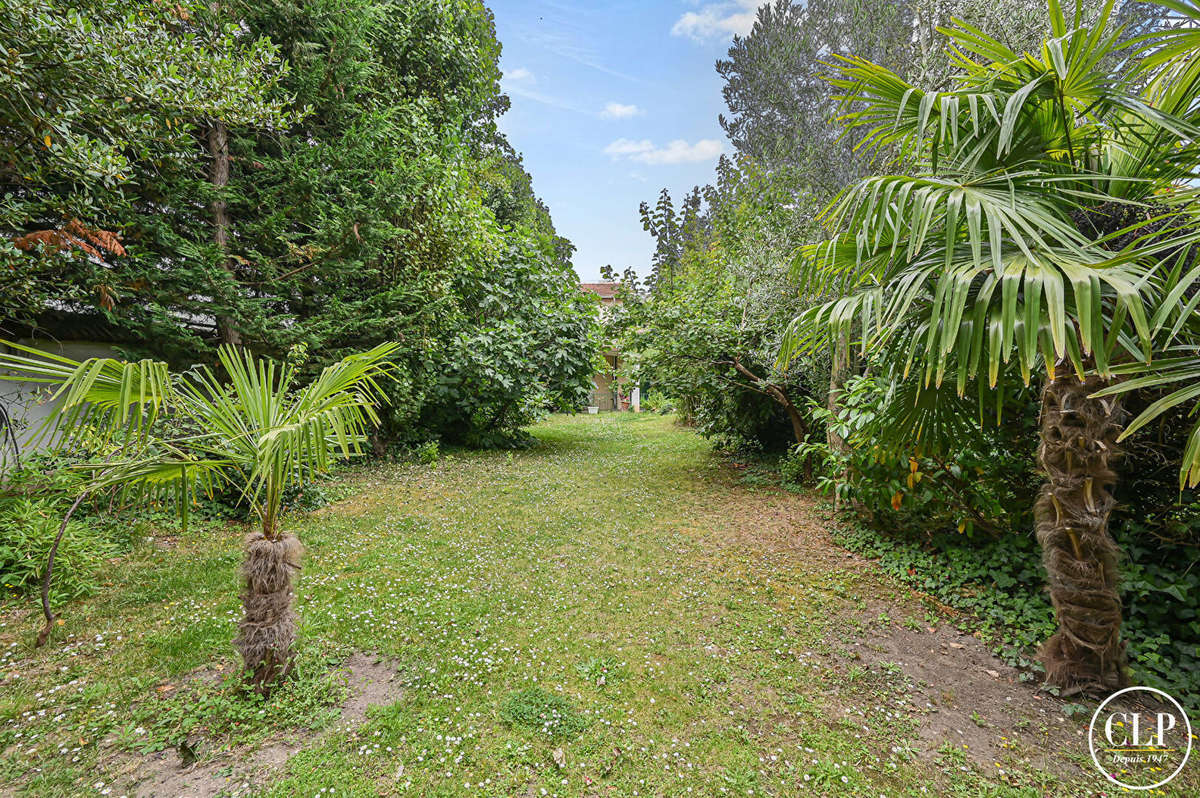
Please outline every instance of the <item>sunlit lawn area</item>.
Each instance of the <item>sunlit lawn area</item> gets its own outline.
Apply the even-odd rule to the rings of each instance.
[[[661,416],[605,415],[555,418],[535,428],[538,445],[526,451],[452,454],[433,465],[401,464],[346,472],[336,488],[347,498],[291,523],[308,547],[299,586],[302,650],[297,676],[266,704],[241,696],[219,676],[237,667],[231,644],[237,617],[238,529],[196,528],[183,538],[145,540],[130,557],[113,564],[109,586],[92,599],[67,607],[57,638],[44,651],[31,648],[38,621],[27,604],[9,604],[1,622],[0,783],[41,795],[148,794],[147,768],[170,769],[194,755],[212,790],[269,795],[794,795],[1093,795],[1105,789],[1087,761],[1086,741],[1052,698],[1034,700],[1033,687],[1012,685],[1014,714],[990,720],[985,708],[963,743],[945,744],[919,732],[939,711],[928,695],[943,696],[942,721],[975,711],[971,684],[992,679],[982,671],[964,671],[947,684],[916,684],[907,665],[874,657],[901,628],[912,639],[957,633],[920,611],[920,603],[802,526],[817,515],[810,499],[748,480],[692,432]],[[347,691],[339,664],[356,651],[377,655],[397,671],[395,690],[360,723],[337,718]],[[253,750],[283,742],[300,750],[244,772]],[[970,746],[983,737],[999,752],[981,761]],[[978,650],[979,642],[964,636],[957,649]]]

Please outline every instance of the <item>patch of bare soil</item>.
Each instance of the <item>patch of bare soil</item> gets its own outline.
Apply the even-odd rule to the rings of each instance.
[[[850,653],[868,667],[898,666],[912,685],[911,701],[919,716],[919,737],[927,754],[948,744],[987,769],[1017,753],[1023,763],[1046,771],[1078,773],[1077,768],[1054,753],[1088,751],[1084,727],[1067,717],[1060,701],[1038,690],[1033,682],[1021,682],[1021,673],[994,656],[981,641],[946,624],[917,630],[890,623],[867,625],[867,631],[849,646]]]
[[[954,614],[935,600],[887,580],[876,571],[870,560],[834,545],[817,503],[810,497],[778,491],[759,492],[748,500],[744,494],[714,510],[724,519],[720,544],[751,550],[772,566],[811,572],[838,570],[866,577],[863,592],[878,584],[877,597],[867,599],[867,611],[849,613],[860,618],[864,632],[852,634],[830,666],[844,673],[854,666],[878,672],[899,668],[912,688],[910,702],[919,725],[919,755],[929,755],[948,745],[993,773],[997,763],[1018,760],[1023,764],[1063,775],[1079,775],[1079,767],[1062,755],[1071,752],[1087,756],[1086,725],[1066,716],[1063,702],[1039,690],[1036,681],[1020,681],[1021,672],[998,660],[983,642],[944,622],[930,628],[922,620],[930,605]],[[885,623],[877,622],[881,611],[896,619]]]
[[[150,756],[130,760],[117,782],[127,784],[128,794],[145,798],[213,798],[217,796],[242,795],[271,780],[294,754],[315,743],[331,731],[349,729],[362,724],[370,707],[387,705],[399,700],[403,691],[394,665],[374,655],[355,653],[341,665],[350,692],[342,704],[340,718],[333,728],[322,733],[302,730],[250,750],[229,751],[213,759],[185,763],[182,752],[177,749],[166,750]]]
[[[835,569],[859,572],[871,570],[870,561],[835,545],[818,517],[820,512],[817,501],[810,495],[779,490],[761,491],[748,498],[745,493],[735,488],[733,493],[725,496],[707,494],[706,512],[716,515],[722,522],[714,527],[722,530],[720,545],[743,546],[794,564],[800,562],[805,570]],[[726,501],[711,501],[719,497]]]

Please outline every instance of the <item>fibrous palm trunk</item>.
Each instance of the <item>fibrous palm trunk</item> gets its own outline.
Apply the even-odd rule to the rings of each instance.
[[[1044,644],[1041,654],[1048,682],[1071,692],[1108,691],[1126,684],[1124,645],[1120,637],[1122,614],[1117,572],[1118,549],[1107,529],[1114,502],[1111,490],[1117,478],[1111,464],[1117,456],[1116,441],[1123,422],[1123,411],[1117,398],[1094,399],[1089,396],[1104,387],[1104,381],[1094,376],[1080,381],[1065,363],[1060,365],[1059,375],[1047,382],[1042,395],[1039,461],[1047,479],[1035,504],[1036,531],[1048,577],[1050,594],[1058,622],[1058,631]]]
[[[292,648],[296,638],[296,617],[293,607],[293,577],[299,570],[302,547],[298,539],[291,535],[269,536],[260,531],[247,537],[242,574],[242,600],[244,614],[234,643],[242,657],[252,686],[260,692],[266,692],[290,671],[292,664]]]

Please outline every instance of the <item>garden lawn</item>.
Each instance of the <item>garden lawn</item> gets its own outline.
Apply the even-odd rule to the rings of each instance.
[[[39,620],[30,602],[7,604],[0,619],[0,790],[41,795],[142,794],[178,792],[179,763],[193,760],[194,794],[486,796],[883,795],[1041,796],[1096,795],[1107,789],[1090,764],[1080,722],[1065,717],[1062,703],[1024,683],[929,602],[880,576],[873,565],[828,543],[822,511],[808,497],[774,488],[752,470],[713,456],[707,443],[667,417],[623,415],[556,417],[533,429],[538,445],[520,452],[453,453],[434,464],[387,465],[346,471],[335,486],[347,498],[289,523],[308,548],[298,589],[302,641],[296,678],[267,702],[238,694],[232,678],[240,530],[212,525],[175,538],[156,534],[113,565],[100,594],[62,609],[65,623],[45,650],[31,649]],[[396,676],[384,690],[380,673]]]

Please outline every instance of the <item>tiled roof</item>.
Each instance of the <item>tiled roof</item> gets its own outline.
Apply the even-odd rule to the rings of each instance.
[[[615,299],[618,284],[611,282],[586,282],[580,284],[580,289],[583,291],[597,294],[602,299]]]

